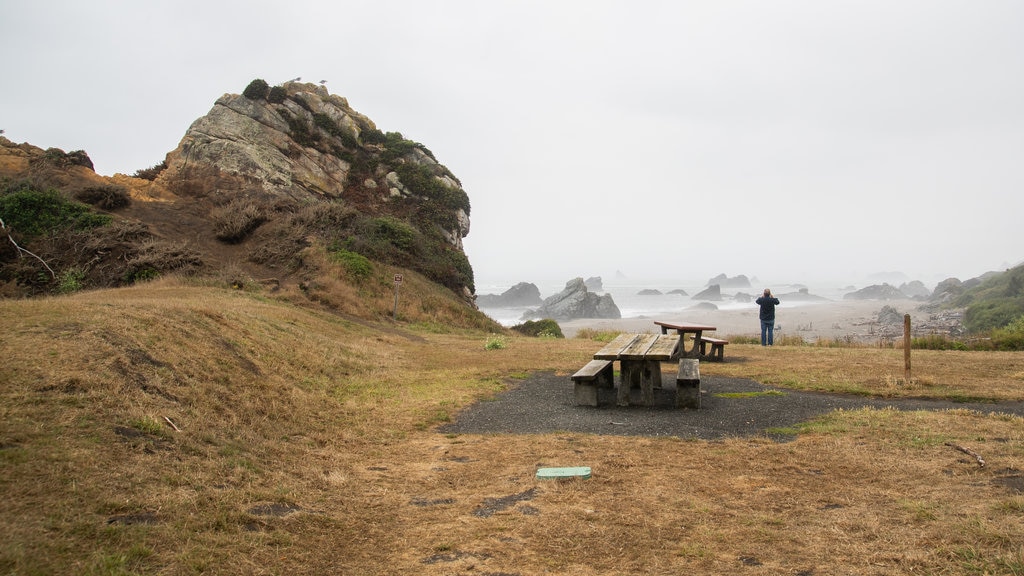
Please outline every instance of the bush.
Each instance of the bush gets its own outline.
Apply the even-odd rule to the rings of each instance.
[[[281,86],[275,86],[270,88],[269,92],[267,96],[267,100],[269,103],[278,104],[283,103],[287,97],[287,91]]]
[[[319,144],[320,136],[310,126],[305,120],[287,114],[285,117],[290,129],[290,135],[295,142],[305,147],[315,148]]]
[[[244,240],[253,231],[266,221],[266,217],[262,208],[250,200],[246,199],[236,199],[226,205],[211,211],[210,216],[215,228],[215,234],[218,239],[228,243],[238,243]]]
[[[264,99],[267,97],[269,89],[267,82],[261,79],[255,79],[247,86],[243,92],[243,96],[251,100]]]
[[[384,133],[378,129],[372,129],[364,130],[361,134],[361,140],[366,144],[386,144],[387,139]]]
[[[511,329],[522,334],[534,337],[565,338],[557,322],[552,319],[542,319],[540,320],[531,320],[512,327]]]
[[[188,247],[186,243],[171,243],[159,241],[151,241],[143,244],[136,254],[128,260],[123,278],[126,282],[130,283],[157,278],[161,273],[173,271],[188,271],[200,268],[203,264],[200,253]]]
[[[58,282],[56,287],[56,291],[61,294],[69,294],[82,289],[85,278],[85,272],[81,269],[77,267],[72,267],[61,272],[58,278]]]
[[[484,345],[484,350],[499,350],[503,349],[507,347],[507,343],[505,338],[499,335],[492,334],[488,338]]]
[[[127,207],[131,202],[130,196],[128,190],[121,186],[111,186],[88,187],[75,194],[76,199],[100,209],[105,210],[115,210],[119,208]]]
[[[167,167],[166,161],[163,161],[149,168],[137,170],[133,175],[133,177],[152,181],[156,179]]]
[[[8,227],[29,238],[50,234],[62,230],[85,230],[107,225],[113,220],[111,216],[94,213],[87,205],[68,200],[55,190],[40,191],[21,185],[17,190],[0,196],[0,216]]]
[[[1024,314],[1017,317],[1003,328],[997,329],[992,332],[992,343],[996,350],[1024,350]]]
[[[358,146],[355,136],[349,131],[344,129],[338,125],[331,117],[326,114],[320,113],[314,113],[313,117],[315,125],[329,134],[339,139],[343,145],[349,148],[354,148]]]
[[[330,253],[331,259],[343,266],[351,278],[358,280],[362,280],[370,276],[373,270],[373,266],[370,260],[360,254],[342,249],[338,249]]]

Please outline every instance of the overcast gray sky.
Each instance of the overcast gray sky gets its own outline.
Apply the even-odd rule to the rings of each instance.
[[[274,1],[0,0],[0,127],[12,141],[88,152],[100,174],[127,173],[159,163],[222,93],[240,93],[254,77],[276,84],[296,77],[325,84],[383,129],[422,143],[463,182],[472,203],[472,230],[464,242],[480,287],[525,281],[548,282],[595,275],[685,283],[721,274],[755,276],[766,284],[834,280],[856,284],[876,272],[900,271],[931,284],[950,275],[965,279],[1024,260],[1024,2],[1013,0],[558,1],[462,0]]]

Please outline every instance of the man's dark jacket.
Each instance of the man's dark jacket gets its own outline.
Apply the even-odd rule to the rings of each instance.
[[[756,299],[756,303],[760,306],[760,310],[759,317],[761,321],[774,321],[775,317],[775,306],[780,304],[779,298],[762,296]]]

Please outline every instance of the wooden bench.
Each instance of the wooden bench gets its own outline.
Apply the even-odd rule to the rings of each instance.
[[[613,361],[594,359],[570,377],[574,382],[574,391],[576,403],[579,405],[598,406],[598,387],[614,388]]]
[[[710,361],[724,361],[724,347],[729,343],[727,340],[704,336],[701,336],[700,345],[700,356]],[[707,351],[706,348],[709,343],[711,347],[710,355]]]

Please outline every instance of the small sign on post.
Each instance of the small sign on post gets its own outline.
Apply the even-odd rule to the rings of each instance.
[[[394,320],[397,320],[397,312],[399,292],[399,288],[403,280],[403,275],[398,273],[394,274],[395,295],[393,317]]]
[[[905,370],[905,383],[909,386],[911,383],[911,349],[912,345],[911,326],[911,318],[910,314],[904,314],[904,348]]]

